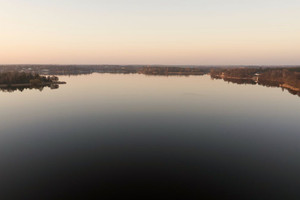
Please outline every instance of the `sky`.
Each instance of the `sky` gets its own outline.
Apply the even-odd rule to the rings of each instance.
[[[0,0],[0,64],[131,64],[222,65],[295,65],[300,64],[300,0],[143,0],[5,0]]]

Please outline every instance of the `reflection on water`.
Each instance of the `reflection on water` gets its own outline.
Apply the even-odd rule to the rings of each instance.
[[[173,77],[114,74],[94,74],[85,76],[59,77],[69,83],[58,90],[52,91],[45,87],[42,93],[33,90],[11,93],[0,93],[1,100],[0,109],[0,193],[1,199],[65,199],[68,194],[86,200],[92,193],[109,200],[116,196],[127,197],[141,197],[150,196],[166,198],[175,196],[182,199],[194,196],[206,199],[217,197],[243,199],[298,199],[300,179],[300,147],[299,124],[300,112],[299,99],[280,90],[252,85],[243,85],[229,84],[221,80],[212,80],[207,76]]]
[[[288,88],[282,87],[281,84],[275,81],[261,81],[257,82],[251,79],[247,79],[231,78],[226,77],[222,78],[216,77],[212,77],[213,81],[215,79],[222,79],[227,82],[238,84],[246,84],[255,85],[259,85],[267,87],[273,87],[282,88],[283,91],[286,90],[291,94],[296,95],[300,97],[300,93],[299,91]]]
[[[50,84],[52,85],[40,86],[36,87],[32,86],[28,87],[24,86],[12,87],[14,86],[4,87],[0,87],[0,91],[3,92],[9,92],[9,93],[13,92],[18,91],[22,92],[27,89],[31,90],[33,89],[41,91],[46,87],[50,88],[51,90],[60,88],[58,84]]]

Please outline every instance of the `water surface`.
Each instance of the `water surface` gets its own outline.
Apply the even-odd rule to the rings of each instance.
[[[278,88],[269,88],[256,85],[239,85],[225,82],[221,80],[211,80],[209,76],[170,77],[162,76],[149,76],[134,74],[93,74],[78,76],[61,76],[60,80],[68,82],[57,90],[27,90],[10,93],[0,93],[0,195],[5,199],[33,199],[58,198],[71,193],[85,199],[91,191],[109,197],[120,195],[152,195],[169,197],[175,195],[193,195],[209,197],[217,196],[236,197],[244,199],[299,199],[298,187],[300,182],[300,98]]]

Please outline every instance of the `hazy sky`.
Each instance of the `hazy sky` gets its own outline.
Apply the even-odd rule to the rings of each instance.
[[[300,0],[0,0],[0,64],[34,63],[61,64],[216,64],[300,64]]]

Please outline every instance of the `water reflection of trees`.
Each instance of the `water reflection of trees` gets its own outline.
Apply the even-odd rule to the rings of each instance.
[[[13,87],[12,86],[6,87],[0,87],[0,91],[2,92],[6,92],[10,93],[15,92],[17,91],[22,92],[25,90],[36,90],[43,91],[45,87],[47,87],[51,89],[52,90],[60,88],[58,84],[53,84],[51,85],[44,86],[32,87],[27,87],[23,86]]]
[[[256,85],[256,82],[254,80],[250,79],[240,79],[228,78],[224,78],[224,81],[231,82],[237,84],[249,84]]]

